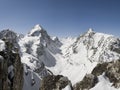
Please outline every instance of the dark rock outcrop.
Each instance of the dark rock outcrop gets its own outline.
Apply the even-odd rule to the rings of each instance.
[[[116,41],[112,42],[113,43],[109,46],[111,51],[113,51],[120,54],[120,39],[116,39]]]
[[[120,60],[118,60],[114,61],[105,63],[98,64],[94,69],[92,72],[92,74],[97,75],[95,76],[103,75],[101,74],[105,72],[105,76],[109,78],[107,79],[109,79],[112,84],[113,82],[113,86],[116,88],[120,88]]]
[[[23,65],[21,63],[20,57],[18,53],[16,54],[15,55],[15,60],[16,60],[14,64],[14,71],[15,73],[13,83],[13,90],[22,90],[23,86]]]
[[[68,78],[61,75],[53,76],[55,75],[51,75],[44,77],[40,86],[41,86],[40,89],[41,90],[61,90],[67,86],[68,85],[70,85],[71,86],[71,90],[72,90],[72,86],[70,81],[69,82]]]
[[[120,88],[120,60],[116,60],[116,61],[101,63],[100,63],[93,69],[92,74],[89,74],[85,76],[83,80],[75,85],[74,86],[74,90],[88,90],[93,87],[98,83],[98,79],[97,76],[99,76],[103,74],[104,73],[105,73],[104,76],[108,78],[111,83],[113,83],[112,86],[114,86],[116,88]]]
[[[101,74],[107,70],[107,67],[108,63],[106,62],[101,64],[99,64],[101,63],[97,64],[97,66],[93,69],[92,74],[96,76],[103,75]]]
[[[109,78],[110,82],[112,82],[114,87],[116,88],[120,88],[120,60],[115,61],[117,62],[112,62],[108,64],[107,69],[105,73],[105,75]]]

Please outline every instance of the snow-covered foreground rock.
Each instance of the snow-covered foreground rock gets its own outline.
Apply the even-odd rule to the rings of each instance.
[[[113,36],[114,35],[109,35],[101,33],[97,33],[90,29],[85,33],[79,36],[80,37],[70,38],[72,37],[65,38],[61,38],[53,37],[49,36],[45,30],[39,25],[37,25],[33,27],[33,28],[29,33],[24,36],[22,35],[17,35],[17,37],[10,37],[13,38],[17,38],[17,45],[15,40],[14,42],[14,46],[19,46],[20,50],[19,53],[21,56],[21,62],[23,63],[24,71],[23,78],[24,76],[23,90],[29,89],[30,90],[38,90],[41,88],[39,87],[45,87],[45,82],[44,86],[40,86],[43,85],[44,84],[41,84],[47,77],[54,77],[58,75],[62,75],[67,78],[71,81],[68,85],[67,83],[62,90],[73,90],[71,89],[78,90],[98,90],[96,89],[103,90],[120,90],[120,85],[119,80],[120,82],[120,76],[119,71],[120,67],[113,67],[113,71],[107,67],[112,67],[110,66],[108,65],[104,70],[103,67],[105,66],[99,67],[98,66],[99,64],[110,63],[114,63],[119,61],[120,59],[120,39]],[[52,88],[57,88],[58,90],[60,85],[64,86],[59,82],[59,78],[57,82],[53,80],[55,82]],[[4,50],[4,42],[0,40],[0,50]],[[111,80],[110,76],[114,77],[116,81],[112,80]],[[109,73],[105,71],[111,71],[116,73]],[[2,32],[0,35],[4,34],[6,32]],[[48,86],[52,83],[48,82]],[[69,85],[73,84],[73,88]],[[96,71],[96,68],[101,69]],[[51,82],[51,79],[48,78],[48,81],[50,80]],[[105,77],[104,73],[107,73]],[[88,84],[87,82],[91,83],[93,84]],[[45,90],[45,88],[42,88],[42,90]],[[95,73],[100,73],[99,75]],[[114,82],[116,82],[115,84],[114,86]],[[97,71],[94,73],[92,72]]]

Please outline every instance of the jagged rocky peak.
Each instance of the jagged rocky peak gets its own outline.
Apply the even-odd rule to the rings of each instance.
[[[55,43],[59,46],[63,45],[62,44],[59,39],[58,37],[54,36],[55,37],[51,37],[51,38],[54,42]]]
[[[91,28],[89,28],[86,32],[80,35],[77,39],[77,41],[81,40],[82,39],[83,40],[88,38],[88,39],[93,37],[94,34],[95,36],[96,32]]]
[[[17,35],[18,34],[13,31],[9,29],[5,29],[7,30],[2,30],[0,33],[0,39],[1,39],[6,42],[8,42],[12,44],[17,48],[19,48],[18,41],[19,40]]]
[[[4,39],[5,38],[10,40],[10,39],[14,40],[12,39],[17,39],[17,34],[13,31],[9,29],[5,29],[7,30],[2,30],[0,33],[0,39]]]
[[[91,28],[89,28],[87,32],[90,33],[95,31]]]
[[[38,24],[34,26],[34,29],[40,29],[41,31],[42,27],[42,26]]]
[[[83,43],[85,45],[92,43],[94,40],[93,41],[94,37],[94,35],[97,33],[91,28],[89,28],[88,31],[87,31],[83,34],[80,35],[76,40],[75,44],[79,43]]]
[[[41,29],[42,31],[42,27],[38,24],[36,25],[35,25],[32,29],[28,34],[28,35],[33,36],[39,36],[40,34]]]
[[[41,43],[42,42],[46,42],[46,43],[51,41],[52,40],[49,35],[48,35],[46,30],[42,28],[42,25],[41,27],[38,23],[37,26],[36,24],[30,32],[29,32],[27,36],[30,37],[36,37],[40,38]]]
[[[79,49],[84,50],[84,54],[85,55],[88,57],[86,58],[92,62],[96,61],[101,62],[108,62],[119,59],[120,57],[120,40],[112,35],[109,35],[107,34],[94,32],[93,29],[89,29],[87,32],[78,37],[76,41],[73,43],[74,44],[70,46],[66,52],[69,51],[67,52],[72,53],[70,55],[74,53],[75,54],[83,53],[83,52],[79,51],[81,50]],[[70,52],[70,49],[72,49],[72,51]],[[83,47],[82,49],[80,48]]]
[[[87,32],[86,31],[85,36],[89,36],[90,37],[95,34],[94,30],[91,28],[89,28]]]
[[[36,25],[32,28],[32,29],[28,34],[28,35],[33,36],[40,36],[47,35],[47,33],[43,28],[43,27],[38,24]]]

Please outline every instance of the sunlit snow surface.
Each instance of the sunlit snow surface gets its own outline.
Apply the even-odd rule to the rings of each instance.
[[[46,68],[50,70],[56,75],[60,74],[66,76],[71,80],[72,84],[73,85],[82,80],[86,74],[87,74],[91,73],[94,68],[97,64],[98,62],[102,62],[100,60],[103,62],[109,62],[113,60],[117,60],[120,56],[115,52],[110,51],[108,47],[114,42],[116,41],[116,37],[115,39],[112,35],[110,35],[99,33],[95,33],[90,39],[89,35],[91,35],[92,31],[93,30],[89,30],[84,36],[80,36],[80,38],[75,38],[67,37],[69,38],[60,39],[61,46],[58,46],[58,42],[57,45],[54,40],[55,40],[56,37],[52,37],[52,38],[50,41],[49,39],[43,40],[41,42],[41,35],[32,37],[34,36],[27,35],[19,41],[19,44],[21,48],[22,56],[22,63],[24,63],[26,64],[32,69],[36,68],[36,64],[35,63],[31,63],[30,58],[34,58],[36,60],[44,62]],[[116,90],[115,88],[111,87],[110,83],[105,79],[101,77],[104,77],[102,76],[99,77],[100,80],[98,84],[93,88],[90,90],[98,90],[96,89],[103,90]],[[38,46],[40,43],[43,44],[44,48],[43,50],[44,52],[42,56],[38,59],[37,56],[36,50]],[[37,78],[36,80],[39,84],[35,85],[36,86],[31,86],[29,90],[37,90],[37,89],[40,85],[40,78],[40,77],[35,74],[34,73],[35,78]],[[24,45],[29,43],[32,42],[31,44],[31,48],[32,50],[31,54],[26,53],[26,49]],[[24,75],[25,81],[24,86],[31,82],[29,81],[31,80],[29,75],[27,76]],[[41,30],[41,26],[40,28],[37,24],[29,34],[31,34],[37,30]],[[64,90],[70,90],[68,85]],[[26,90],[25,86],[23,90]],[[44,44],[48,44],[47,46]],[[30,85],[26,86],[29,87],[29,86]],[[110,57],[107,56],[109,55]],[[95,49],[92,49],[93,48]],[[95,51],[96,50],[98,51]],[[32,87],[34,88],[31,88]]]
[[[99,75],[101,76],[98,76],[99,81],[94,88],[90,89],[91,90],[120,90],[120,89],[117,89],[112,86],[112,83],[109,82],[108,78],[103,75]]]
[[[3,51],[5,49],[5,45],[4,41],[0,40],[0,51]]]
[[[68,84],[64,89],[61,90],[71,90],[71,88]]]

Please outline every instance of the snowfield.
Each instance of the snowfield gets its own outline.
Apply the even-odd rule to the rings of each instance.
[[[58,75],[58,74],[62,75],[67,76],[72,83],[72,85],[74,85],[82,80],[86,74],[90,74],[97,64],[101,62],[109,62],[114,60],[118,60],[120,58],[120,54],[117,53],[110,50],[111,46],[114,42],[117,42],[117,38],[114,37],[114,36],[95,32],[90,29],[86,33],[82,35],[77,38],[69,38],[71,37],[60,39],[60,40],[55,37],[51,37],[45,32],[43,28],[38,25],[36,25],[24,38],[20,39],[19,44],[21,48],[22,58],[22,63],[26,64],[31,69],[34,74],[35,81],[38,82],[33,86],[32,87],[30,86],[31,78],[29,73],[28,76],[24,75],[24,77],[25,81],[23,90],[26,90],[26,88],[30,90],[38,90],[38,89],[40,85],[41,78],[40,74],[35,72],[34,70],[37,68],[40,68],[40,66],[36,64],[39,62],[41,66],[42,61],[43,62],[45,66],[45,69],[49,69],[53,74]],[[99,82],[96,86],[89,90],[120,90],[120,89],[115,89],[115,88],[111,86],[111,84],[108,79],[105,79],[103,74],[100,76],[99,77]],[[63,90],[71,90],[69,86],[66,86]],[[113,48],[117,48],[118,47],[116,43]],[[32,62],[31,59],[34,59]],[[1,44],[1,40],[0,42]]]

